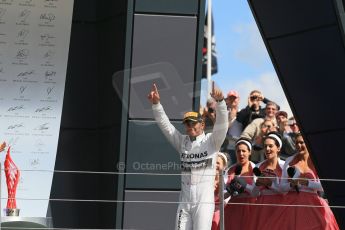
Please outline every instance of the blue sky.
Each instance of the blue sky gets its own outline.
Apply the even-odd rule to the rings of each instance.
[[[212,76],[212,78],[218,86],[226,93],[230,90],[235,90],[239,92],[240,96],[240,108],[246,107],[247,99],[250,91],[256,89],[260,90],[266,97],[276,102],[281,106],[281,110],[287,111],[289,116],[293,116],[281,86],[263,42],[255,21],[249,7],[247,1],[212,0],[213,7],[214,27],[216,42],[216,49],[218,56],[218,73]],[[203,80],[202,85],[203,92],[202,95],[202,103],[204,103],[206,95],[206,86],[207,82]]]

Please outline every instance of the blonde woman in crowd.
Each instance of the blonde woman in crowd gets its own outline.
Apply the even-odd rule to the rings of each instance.
[[[220,208],[224,208],[224,207],[220,205],[219,201],[220,201],[219,197],[220,193],[219,189],[220,187],[220,183],[224,183],[224,181],[220,181],[220,172],[221,174],[226,167],[227,167],[229,158],[226,153],[220,152],[217,153],[216,169],[215,186],[214,190],[215,202],[215,208],[212,223],[212,230],[217,230],[221,227],[219,226],[220,216]]]

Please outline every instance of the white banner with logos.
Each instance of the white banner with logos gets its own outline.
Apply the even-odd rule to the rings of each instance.
[[[0,142],[5,141],[11,148],[11,156],[21,173],[16,196],[21,217],[46,217],[49,200],[57,149],[65,84],[74,0],[0,0]],[[2,169],[1,176],[1,209],[6,208],[7,199],[7,189],[5,175]],[[3,169],[6,151],[2,151],[0,155],[1,163]],[[0,214],[4,216],[3,209]]]

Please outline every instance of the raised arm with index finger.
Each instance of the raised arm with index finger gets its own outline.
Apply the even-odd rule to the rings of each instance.
[[[153,104],[158,104],[160,102],[160,98],[159,93],[157,87],[158,86],[154,83],[153,83],[150,93],[148,94],[148,98],[151,102]]]
[[[214,195],[213,193],[214,179],[215,171],[216,154],[224,140],[228,126],[228,113],[222,92],[213,86],[211,96],[217,101],[216,110],[217,115],[213,133],[204,134],[204,123],[201,116],[198,112],[192,111],[185,113],[182,121],[186,131],[186,135],[181,134],[170,122],[161,104],[157,87],[154,83],[148,97],[152,104],[153,114],[156,121],[161,130],[169,142],[174,146],[180,157],[182,174],[181,177],[181,192],[180,199],[181,203],[179,204],[176,219],[176,229],[190,229],[207,230],[211,229],[214,206]],[[190,202],[193,202],[199,207],[190,209]]]

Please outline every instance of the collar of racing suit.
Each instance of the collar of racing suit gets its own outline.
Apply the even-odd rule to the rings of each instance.
[[[190,137],[189,135],[189,139],[192,143],[194,141],[198,141],[199,143],[199,141],[204,139],[205,135],[204,131],[203,133],[196,137]]]

